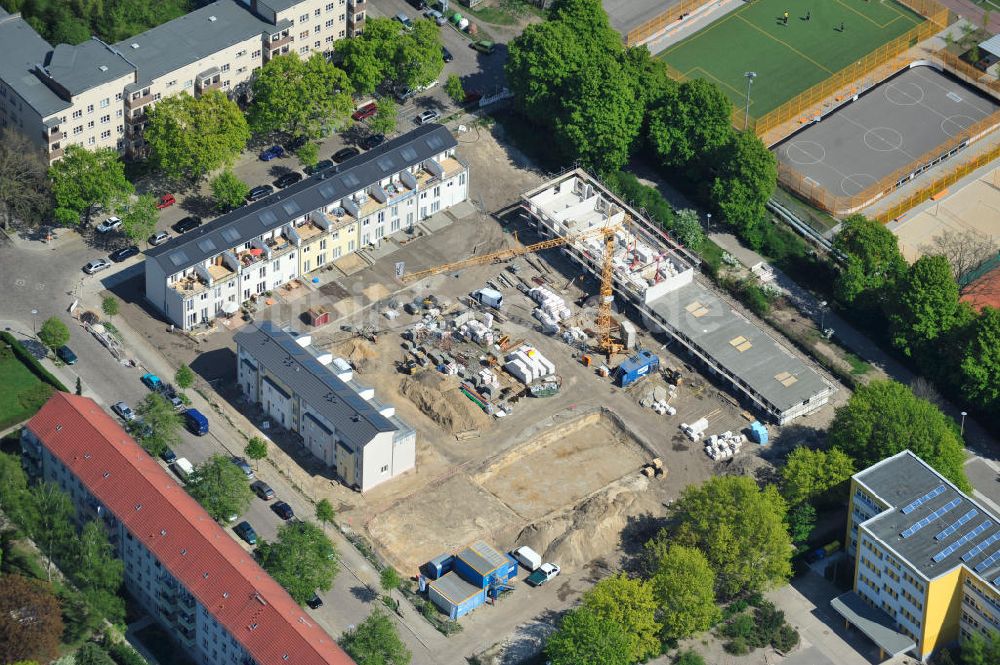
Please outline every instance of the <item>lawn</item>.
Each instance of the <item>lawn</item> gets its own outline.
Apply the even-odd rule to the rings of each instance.
[[[689,78],[705,78],[718,83],[738,108],[745,107],[747,87],[746,71],[755,71],[757,76],[753,84],[750,113],[758,118],[923,21],[922,17],[891,0],[799,0],[793,3],[786,0],[755,0],[659,54],[660,58]],[[790,13],[786,26],[781,18],[786,9]]]
[[[4,377],[0,384],[0,428],[5,428],[28,418],[36,412],[44,402],[47,395],[51,393],[51,388],[38,379],[13,353],[6,345],[0,342],[0,377]]]

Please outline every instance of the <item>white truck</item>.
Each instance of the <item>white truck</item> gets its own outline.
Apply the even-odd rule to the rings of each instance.
[[[542,564],[542,559],[540,555],[531,548],[527,546],[521,546],[514,550],[511,554],[520,564],[530,572],[537,570]]]
[[[172,465],[173,470],[178,477],[183,481],[186,481],[194,471],[193,465],[186,458],[182,457],[176,460]]]
[[[484,288],[474,291],[471,295],[474,299],[486,306],[498,309],[502,306],[503,298],[502,293],[494,289],[488,288]]]

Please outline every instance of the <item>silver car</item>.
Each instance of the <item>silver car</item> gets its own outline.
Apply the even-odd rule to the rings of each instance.
[[[419,125],[423,125],[434,121],[438,119],[441,115],[435,110],[428,110],[423,112],[414,118],[414,122]]]
[[[119,217],[111,216],[96,226],[96,231],[100,233],[107,233],[119,229],[122,225],[122,221]]]
[[[112,404],[112,410],[124,420],[128,422],[135,421],[137,417],[134,411],[123,400]]]
[[[111,267],[111,262],[105,259],[99,259],[88,262],[83,268],[83,271],[88,274],[92,275],[98,272],[102,271]]]
[[[446,24],[447,20],[441,12],[437,10],[429,9],[424,12],[424,16],[429,19],[434,20],[438,26],[442,26]]]

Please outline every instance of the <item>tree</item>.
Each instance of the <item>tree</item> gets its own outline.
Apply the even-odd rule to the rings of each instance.
[[[966,283],[971,275],[981,267],[984,263],[997,255],[998,249],[997,245],[991,237],[971,228],[960,232],[945,230],[933,238],[931,243],[921,246],[920,250],[923,255],[940,255],[945,257],[951,267],[954,280],[960,284]]]
[[[657,570],[650,583],[658,606],[658,617],[663,626],[663,637],[669,640],[678,640],[708,629],[722,617],[715,599],[715,575],[704,554],[698,549],[672,544],[657,564]]]
[[[115,663],[106,652],[93,642],[86,642],[78,649],[74,655],[74,663],[77,665],[115,665]]]
[[[109,654],[117,665],[147,665],[147,661],[134,649],[126,642],[115,642],[107,648]]]
[[[317,143],[313,142],[308,142],[299,148],[296,154],[302,166],[307,168],[315,166],[319,160],[319,147]]]
[[[48,175],[48,164],[36,146],[22,133],[10,128],[4,128],[0,133],[0,227],[7,228],[15,221],[30,225],[36,225],[48,218],[52,209],[51,185]]]
[[[961,383],[964,397],[971,402],[985,408],[996,408],[1000,395],[1000,310],[986,307],[980,313],[970,328],[970,338],[963,350],[961,364]]]
[[[0,662],[8,663],[20,660],[32,660],[48,663],[58,656],[63,627],[60,605],[49,584],[14,574],[0,575]]]
[[[697,165],[732,140],[732,104],[719,87],[703,79],[693,79],[682,83],[664,97],[658,106],[649,111],[649,137],[653,148],[666,166],[676,168],[685,168],[693,163]]]
[[[320,521],[324,528],[335,519],[335,511],[329,499],[323,498],[316,504],[315,511],[315,518]]]
[[[243,204],[249,191],[249,186],[235,175],[231,169],[227,168],[211,180],[210,185],[214,201],[218,210],[225,211],[236,208]]]
[[[456,104],[463,104],[465,99],[466,94],[459,76],[455,74],[450,74],[447,79],[445,86],[445,91]]]
[[[592,611],[584,607],[580,607],[567,613],[561,622],[559,627],[549,638],[544,651],[552,665],[632,665],[635,661],[629,657],[630,640],[619,624],[612,622],[606,623]]]
[[[1000,662],[1000,631],[990,629],[988,638],[984,638],[980,633],[974,632],[962,639],[961,644],[960,659],[961,665],[990,665]]]
[[[314,53],[309,59],[301,60],[295,53],[274,57],[263,66],[253,83],[253,100],[248,116],[253,133],[262,134],[283,131],[293,135],[317,138],[330,129],[341,130],[350,124],[350,116],[354,109],[352,99],[353,88],[345,72],[327,61],[321,53]]]
[[[154,232],[159,213],[154,195],[144,194],[137,197],[134,201],[130,201],[122,205],[118,212],[121,216],[123,230],[126,236],[135,243],[145,240]]]
[[[384,612],[377,608],[355,628],[346,632],[339,641],[340,645],[358,665],[408,665],[413,657],[399,637],[394,624]]]
[[[816,519],[816,509],[810,503],[802,503],[793,507],[788,514],[787,519],[789,534],[792,542],[799,544],[806,543],[814,528]]]
[[[622,634],[626,637],[629,662],[640,662],[660,652],[660,641],[658,635],[662,626],[655,620],[657,605],[652,585],[640,579],[632,579],[622,573],[601,580],[583,596],[582,607],[591,612],[606,625],[615,625],[621,628]]]
[[[180,440],[180,432],[183,425],[182,418],[168,401],[161,395],[157,393],[150,393],[136,406],[136,412],[141,418],[141,423],[137,423],[133,431],[140,444],[150,455],[159,456],[167,449],[177,444]]]
[[[117,152],[109,147],[91,151],[75,144],[66,147],[63,158],[48,168],[55,204],[53,213],[57,222],[67,226],[79,224],[84,211],[88,213],[96,203],[108,210],[134,194],[134,186],[125,178],[124,166]]]
[[[899,282],[888,305],[890,332],[894,345],[909,356],[929,345],[960,323],[962,316],[959,300],[959,292],[947,259],[940,256],[923,256],[911,265]]]
[[[339,569],[339,557],[334,545],[319,527],[308,521],[294,521],[282,525],[278,531],[277,539],[274,543],[264,542],[257,548],[259,560],[264,569],[300,604],[305,603],[318,590],[328,591]]]
[[[334,51],[340,55],[341,65],[348,76],[353,88],[358,94],[367,95],[373,93],[376,87],[388,79],[393,72],[395,57],[402,34],[402,25],[387,17],[369,17],[366,21],[363,35],[340,40],[334,44]]]
[[[894,381],[873,381],[857,388],[847,403],[837,409],[828,432],[829,442],[853,457],[858,468],[864,468],[904,450],[909,449],[966,493],[972,490],[963,470],[965,456],[955,423],[930,402],[916,398],[907,387]]]
[[[257,463],[261,460],[266,459],[268,452],[267,442],[263,439],[259,437],[252,437],[245,447],[244,452],[247,457],[255,463],[255,468],[257,468]]]
[[[733,132],[729,141],[717,150],[713,158],[717,164],[717,174],[712,184],[710,193],[712,204],[720,214],[752,248],[759,249],[762,245],[767,214],[765,204],[774,192],[777,181],[777,167],[776,158],[753,132]]]
[[[790,558],[792,548],[785,524],[786,504],[775,487],[769,485],[761,490],[751,478],[725,476],[710,479],[701,485],[686,488],[672,508],[673,536],[677,544],[700,548],[716,573],[717,590],[723,597],[730,598],[742,593],[759,592],[786,580],[791,573]],[[658,538],[666,540],[672,534],[661,532]]]
[[[862,296],[869,300],[877,298],[883,287],[894,284],[906,269],[906,263],[899,250],[896,236],[884,226],[859,214],[855,214],[844,219],[833,243],[834,251],[843,255],[846,263],[834,285],[837,298],[844,304],[852,304]]]
[[[102,310],[105,315],[110,318],[111,318],[119,314],[120,308],[120,304],[117,298],[111,295],[102,298]]]
[[[115,552],[103,527],[96,521],[90,520],[84,526],[76,543],[71,565],[72,577],[77,586],[85,593],[90,590],[105,591],[116,595],[123,580],[124,564],[122,560],[116,557]]]
[[[671,227],[671,229],[681,243],[695,249],[701,247],[705,239],[705,233],[701,225],[698,214],[695,210],[689,209],[683,209],[676,212]]]
[[[219,90],[209,90],[197,98],[185,93],[171,96],[161,100],[147,112],[149,118],[144,137],[151,150],[151,160],[168,177],[199,180],[209,172],[233,161],[244,148],[250,137],[250,131],[246,121],[238,106]]]
[[[788,455],[785,465],[781,470],[782,481],[781,485],[782,493],[789,505],[793,506],[810,501],[847,481],[855,471],[852,458],[836,447],[827,451],[811,449],[800,445]]]
[[[10,454],[0,452],[0,508],[10,519],[13,523],[21,526],[28,525],[31,514],[32,504],[32,497],[28,489],[27,475],[21,465],[20,458]]]
[[[390,134],[396,130],[397,122],[397,106],[392,100],[387,97],[379,100],[377,112],[369,121],[369,128],[373,133]]]
[[[44,321],[38,332],[38,339],[44,344],[51,349],[55,349],[67,344],[70,338],[70,333],[68,327],[58,318],[53,316]]]
[[[434,22],[428,19],[421,19],[414,22],[413,28],[399,37],[393,59],[395,79],[398,83],[413,89],[428,84],[438,78],[444,67],[440,30]]]
[[[76,379],[75,394],[79,396],[82,395],[82,384],[81,380],[79,376],[78,375]]]
[[[27,531],[46,556],[46,574],[51,581],[51,567],[54,558],[59,558],[74,541],[74,530],[72,522],[75,514],[73,504],[69,496],[54,483],[45,482],[32,487],[30,491],[30,501],[28,509]]]
[[[402,580],[397,571],[392,566],[387,566],[380,572],[380,586],[387,596],[391,596],[391,593],[399,588],[402,584]]]
[[[244,513],[248,508],[253,496],[243,472],[229,459],[221,455],[214,455],[205,462],[195,468],[187,483],[187,489],[190,495],[198,501],[213,518],[219,521],[227,520],[230,516]]]
[[[176,371],[174,379],[177,386],[184,390],[188,389],[194,384],[194,373],[187,364],[181,364]]]

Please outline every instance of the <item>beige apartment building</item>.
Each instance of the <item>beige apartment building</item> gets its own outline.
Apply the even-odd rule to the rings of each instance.
[[[365,19],[366,0],[219,0],[186,15],[113,45],[95,38],[80,45],[49,45],[17,14],[0,13],[0,127],[13,127],[24,133],[46,153],[50,162],[60,158],[68,145],[77,144],[89,149],[113,148],[124,154],[141,155],[145,152],[142,136],[149,107],[161,98],[184,92],[196,96],[215,88],[234,96],[242,92],[254,73],[272,57],[290,52],[306,58],[316,52],[329,53],[338,39],[362,33]]]

